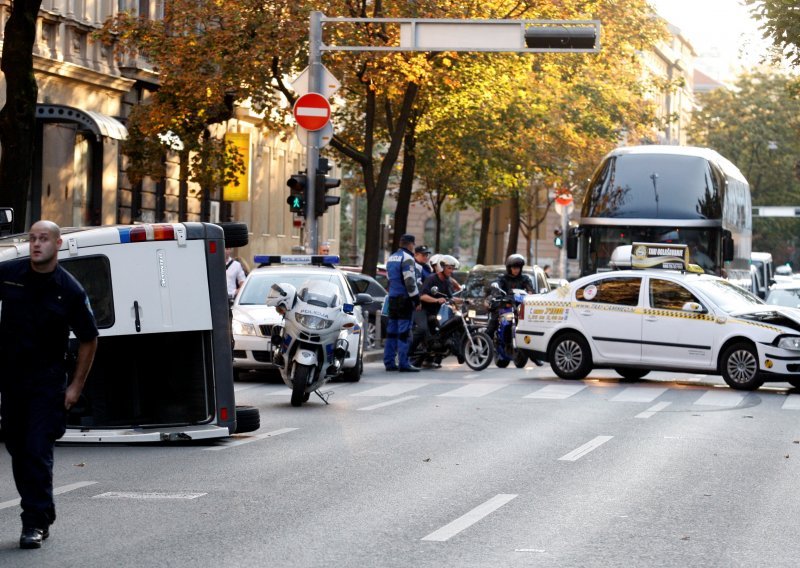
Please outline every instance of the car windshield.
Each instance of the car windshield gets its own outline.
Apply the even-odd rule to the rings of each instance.
[[[321,282],[315,279],[311,279],[305,281],[301,286],[298,295],[299,299],[310,305],[323,308],[330,308],[339,306],[341,303],[341,295],[337,286],[329,282]]]
[[[265,270],[261,272],[253,272],[248,278],[238,300],[238,305],[264,305],[272,284],[280,282],[290,284],[299,290],[307,282],[311,280],[315,282],[328,282],[337,287],[340,297],[345,297],[344,292],[341,288],[341,280],[336,273],[328,271],[321,271],[317,274],[297,273],[282,271]]]
[[[766,301],[767,304],[796,308],[800,307],[800,288],[796,288],[794,289],[779,289],[771,290],[768,295]]]
[[[695,286],[713,300],[715,304],[727,313],[749,310],[757,306],[763,306],[764,302],[758,297],[738,286],[722,279],[712,278],[707,279],[700,279],[695,282]]]

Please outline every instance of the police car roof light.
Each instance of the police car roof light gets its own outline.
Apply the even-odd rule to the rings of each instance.
[[[337,255],[254,255],[254,262],[258,265],[263,266],[275,264],[292,265],[330,265],[339,264],[341,258]]]
[[[144,224],[131,227],[122,227],[118,228],[121,243],[153,241],[175,240],[176,236],[173,224]]]

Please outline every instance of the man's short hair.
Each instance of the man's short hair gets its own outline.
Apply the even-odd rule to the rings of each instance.
[[[400,238],[400,244],[414,244],[415,242],[415,236],[411,234],[403,234]]]

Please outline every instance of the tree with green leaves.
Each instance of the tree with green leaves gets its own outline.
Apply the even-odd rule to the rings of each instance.
[[[751,12],[761,24],[760,28],[763,32],[763,37],[771,39],[780,56],[786,57],[795,66],[800,66],[800,7],[795,0],[745,0],[746,4],[751,6]]]
[[[750,183],[753,204],[770,206],[781,205],[797,205],[797,197],[800,187],[795,168],[800,158],[800,140],[797,135],[800,130],[800,94],[795,79],[777,72],[758,72],[739,76],[732,89],[718,89],[701,95],[698,101],[700,108],[695,114],[690,130],[691,143],[713,148],[735,164]],[[798,261],[794,246],[800,246],[795,240],[800,231],[800,223],[795,219],[756,218],[754,222],[753,250],[771,251],[778,262]]]

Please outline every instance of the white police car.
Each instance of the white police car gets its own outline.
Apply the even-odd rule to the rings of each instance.
[[[660,264],[667,268],[690,268],[688,254],[682,246],[634,243],[633,249],[633,266],[651,266],[644,270],[621,270],[586,276],[544,295],[529,295],[521,307],[516,336],[517,348],[529,351],[530,357],[549,361],[554,372],[564,379],[582,379],[594,368],[611,368],[626,378],[641,378],[651,370],[661,370],[721,375],[730,387],[746,390],[756,389],[766,381],[786,381],[800,389],[800,309],[765,304],[752,294],[721,278],[711,275],[651,268]]]

